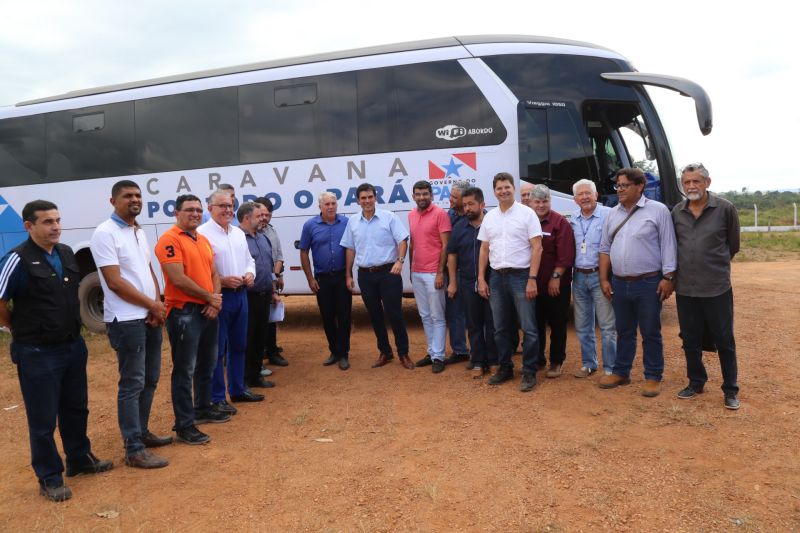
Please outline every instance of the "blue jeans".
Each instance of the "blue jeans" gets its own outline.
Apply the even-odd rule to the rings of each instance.
[[[418,310],[420,315],[427,341],[427,354],[434,360],[444,360],[446,335],[445,302],[446,297],[444,289],[435,289],[435,273],[424,273],[412,272],[411,276],[413,289]]]
[[[451,349],[454,354],[463,354],[470,353],[467,347],[466,336],[466,314],[464,308],[457,303],[458,298],[455,299],[445,298],[445,318],[449,335]],[[445,288],[448,284],[448,279],[445,275]],[[458,281],[459,286],[461,281]]]
[[[384,313],[390,322],[393,332],[398,355],[405,358],[408,354],[409,347],[407,331],[402,312],[402,278],[387,271],[370,272],[359,269],[358,276],[358,282],[362,298],[367,309],[377,341],[377,346],[380,352],[389,355],[393,353],[386,328]]]
[[[83,337],[76,340],[50,345],[41,345],[12,342],[11,347],[12,360],[16,363],[19,380],[27,418],[31,451],[31,464],[41,486],[63,486],[62,474],[64,467],[53,436],[57,423],[61,437],[68,464],[80,463],[90,451],[90,442],[87,436],[88,400],[86,367],[88,352]]]
[[[618,337],[617,346],[617,355],[614,365],[613,374],[625,377],[629,377],[636,351],[637,337],[637,325],[642,337],[644,373],[646,380],[661,381],[664,365],[660,315],[662,304],[656,291],[661,277],[656,275],[636,281],[625,281],[615,276],[612,279],[613,296],[612,300]]]
[[[216,403],[226,399],[225,389],[225,371],[227,370],[228,391],[231,396],[243,395],[246,390],[244,383],[245,357],[247,338],[248,307],[246,291],[223,289],[222,307],[218,316],[219,325],[217,362],[213,378],[212,401]]]
[[[596,349],[595,326],[595,318],[600,329],[601,339],[603,368],[608,374],[613,371],[617,350],[617,337],[614,312],[611,302],[603,295],[599,280],[599,272],[587,274],[575,271],[572,284],[574,299],[574,313],[576,333],[581,346],[582,366],[591,369],[598,369],[598,363]]]
[[[451,302],[455,306],[465,309],[466,320],[470,343],[470,360],[477,367],[485,368],[497,364],[497,349],[494,338],[494,325],[490,302],[477,293],[475,282],[469,283],[461,282],[455,297]],[[517,348],[513,345],[512,349]]]
[[[117,397],[118,421],[127,455],[134,455],[145,449],[141,436],[148,431],[148,423],[153,399],[160,375],[162,334],[161,327],[148,327],[143,319],[120,322],[116,320],[106,325],[109,342],[117,355],[120,376]]]
[[[211,382],[217,359],[218,325],[217,319],[209,320],[200,313],[204,305],[187,302],[182,309],[172,308],[166,320],[167,331],[171,347],[173,367],[171,379],[171,389],[176,431],[194,425],[195,413],[205,411],[211,407]],[[191,396],[194,385],[194,402]]]
[[[527,299],[526,292],[529,269],[525,268],[501,272],[491,269],[489,282],[490,294],[490,303],[494,321],[495,335],[494,334],[498,357],[498,364],[502,367],[514,368],[511,357],[516,346],[510,345],[513,337],[512,329],[516,329],[515,314],[519,321],[524,334],[522,361],[522,370],[524,374],[535,374],[539,350],[538,343],[538,332],[535,309],[535,300]]]

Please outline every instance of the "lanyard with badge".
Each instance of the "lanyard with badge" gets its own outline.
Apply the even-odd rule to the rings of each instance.
[[[587,248],[586,237],[591,227],[595,217],[593,215],[589,220],[588,228],[587,226],[584,230],[583,219],[584,217],[581,215],[578,216],[583,238],[580,246],[580,254],[587,254]]]

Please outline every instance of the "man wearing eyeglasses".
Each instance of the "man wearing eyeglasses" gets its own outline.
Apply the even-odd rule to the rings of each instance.
[[[680,331],[687,364],[688,385],[678,393],[678,399],[689,399],[701,393],[708,378],[702,359],[702,342],[704,330],[709,332],[718,351],[723,380],[724,408],[735,410],[739,408],[738,394],[736,349],[733,328],[733,296],[730,277],[731,261],[740,248],[740,227],[737,211],[730,202],[712,194],[707,190],[711,183],[709,172],[701,163],[689,164],[682,170],[681,181],[686,199],[673,209],[672,214],[678,245],[678,258],[680,269],[676,275],[675,286]]]
[[[218,317],[219,327],[217,364],[214,374],[212,393],[212,401],[217,411],[232,414],[237,411],[226,402],[225,374],[227,369],[227,389],[232,402],[258,402],[264,399],[264,395],[252,393],[245,385],[244,377],[248,311],[247,288],[253,287],[255,276],[255,262],[250,253],[244,232],[231,224],[234,214],[234,205],[230,195],[223,191],[216,191],[211,196],[208,208],[212,219],[198,227],[198,232],[208,238],[214,253],[214,262],[219,273],[222,290],[222,305]]]
[[[641,392],[644,397],[656,397],[660,392],[664,363],[660,316],[662,304],[673,292],[674,275],[677,265],[675,233],[669,211],[663,204],[643,196],[647,178],[639,168],[622,168],[616,174],[619,204],[611,210],[604,222],[599,253],[600,282],[603,293],[613,304],[618,337],[616,357],[611,375],[604,375],[598,383],[601,388],[612,388],[630,383],[630,372],[636,352],[637,324],[642,337],[645,384]],[[613,268],[613,276],[609,277]]]
[[[171,347],[173,367],[171,379],[171,390],[177,440],[192,445],[206,444],[211,438],[197,429],[196,424],[228,422],[231,415],[218,412],[212,408],[212,392],[211,383],[217,356],[218,323],[216,319],[222,304],[219,276],[213,260],[213,251],[207,238],[197,232],[203,211],[200,199],[192,194],[177,197],[175,212],[176,224],[161,236],[154,250],[163,270],[165,282],[164,296],[167,309],[166,327]]]

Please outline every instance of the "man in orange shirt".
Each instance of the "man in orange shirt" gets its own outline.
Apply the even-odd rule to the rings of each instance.
[[[166,327],[172,350],[173,369],[171,379],[171,388],[177,440],[189,444],[204,444],[211,438],[197,429],[196,424],[228,422],[230,415],[212,409],[211,398],[212,378],[217,359],[218,315],[222,303],[220,279],[214,264],[212,248],[207,238],[197,232],[203,212],[200,198],[188,194],[177,197],[175,213],[176,224],[161,236],[154,250],[164,273],[167,312]],[[194,383],[194,402],[191,394]]]

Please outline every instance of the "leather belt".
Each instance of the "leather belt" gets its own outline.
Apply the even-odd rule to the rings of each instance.
[[[222,293],[229,292],[234,292],[232,293],[240,292],[246,290],[247,287],[243,284],[236,288],[222,288]]]
[[[655,271],[639,275],[633,276],[622,276],[614,275],[615,278],[625,281],[637,281],[659,275],[661,272]]]
[[[599,271],[599,267],[587,268],[582,268],[574,267],[574,270],[581,273],[586,274],[590,274]]]
[[[338,271],[317,272],[314,274],[317,276],[329,276],[333,277],[334,276],[338,276],[344,274],[344,270],[336,270]],[[359,270],[361,270],[360,267]]]
[[[358,270],[361,273],[370,273],[385,272],[390,271],[394,264],[393,262],[382,265],[369,267],[359,267]]]
[[[526,272],[530,270],[527,268],[500,268],[498,269],[492,269],[496,272],[502,274],[516,273],[524,271]]]

